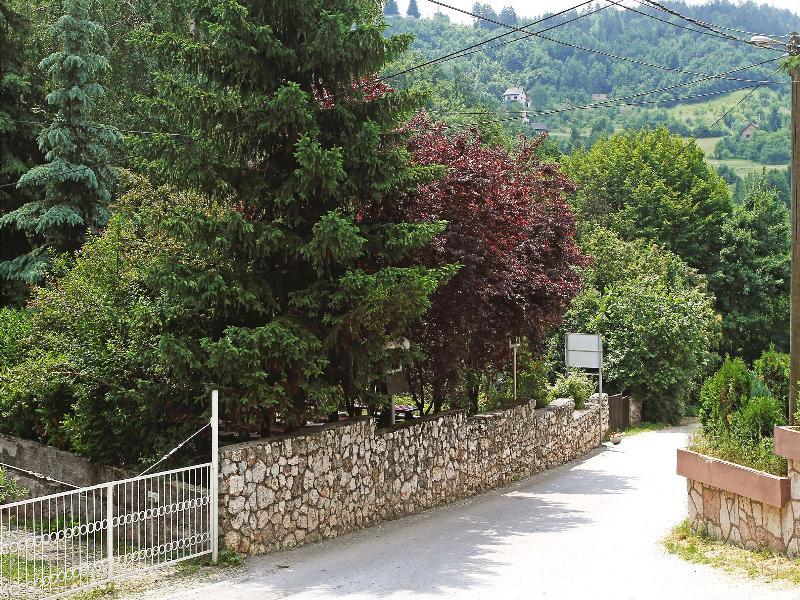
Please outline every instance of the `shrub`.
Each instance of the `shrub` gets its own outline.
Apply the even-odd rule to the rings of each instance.
[[[547,400],[548,403],[557,398],[569,398],[574,401],[576,409],[582,409],[590,395],[594,392],[595,386],[586,374],[578,371],[574,371],[566,375],[560,375],[557,380],[548,393]]]
[[[755,361],[753,365],[756,379],[768,389],[771,395],[775,397],[782,405],[784,412],[788,405],[790,370],[790,364],[789,355],[784,353],[778,352],[773,347],[768,350],[764,351],[760,358]]]
[[[13,309],[7,307],[0,309],[0,373],[9,368],[18,362],[22,353],[22,341],[28,334],[30,330],[29,313],[24,310]]]
[[[717,372],[706,380],[701,388],[700,397],[701,404],[699,416],[705,432],[712,435],[723,429],[729,431],[732,414],[747,404],[750,397],[751,375],[744,362],[740,358],[732,359],[728,358]]]
[[[548,397],[548,370],[546,364],[542,361],[533,359],[528,349],[527,344],[523,344],[518,356],[517,385],[517,403],[525,401],[534,401],[536,407],[546,406]],[[489,381],[485,391],[480,397],[479,406],[479,411],[485,411],[509,408],[515,405],[513,398],[513,377],[508,368],[501,373],[488,377]]]
[[[18,500],[27,494],[27,490],[17,484],[14,480],[10,479],[6,471],[0,468],[0,504],[11,502]]]
[[[732,429],[735,437],[743,440],[748,439],[755,441],[765,437],[773,437],[774,427],[785,424],[785,419],[780,401],[772,397],[756,397],[749,400],[738,412],[734,413],[732,420]]]

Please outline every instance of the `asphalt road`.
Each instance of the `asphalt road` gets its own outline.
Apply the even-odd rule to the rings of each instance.
[[[466,501],[332,540],[287,552],[249,559],[244,572],[216,582],[181,583],[181,588],[147,594],[147,598],[186,600],[329,600],[457,598],[461,600],[539,599],[586,599],[753,600],[800,599],[800,589],[748,580],[666,554],[660,541],[686,514],[685,480],[674,474],[675,449],[686,444],[687,428],[675,428],[628,437],[618,447],[606,447],[581,460],[499,490]]]

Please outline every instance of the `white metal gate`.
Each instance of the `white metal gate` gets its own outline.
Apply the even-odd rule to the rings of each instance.
[[[218,397],[215,391],[212,396],[212,453],[210,462],[101,484],[0,506],[0,598],[19,600],[57,598],[78,590],[133,576],[144,570],[210,554],[216,562],[218,543],[217,511],[218,451]]]

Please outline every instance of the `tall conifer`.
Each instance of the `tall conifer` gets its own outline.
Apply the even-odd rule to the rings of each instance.
[[[23,16],[6,0],[0,0],[0,217],[17,209],[25,202],[25,193],[15,189],[15,185],[23,173],[40,160],[34,128],[34,117],[31,111],[34,90],[23,65],[27,54],[23,41],[28,24]],[[24,232],[11,228],[0,232],[0,263],[14,258],[31,250]],[[0,305],[23,302],[25,295],[24,286],[0,274]]]
[[[33,199],[0,219],[0,227],[16,229],[25,233],[34,246],[31,251],[0,264],[0,271],[5,277],[30,283],[41,282],[53,255],[77,250],[85,240],[88,231],[96,230],[107,222],[113,175],[110,150],[120,139],[120,134],[113,128],[94,122],[91,115],[95,100],[105,92],[99,80],[110,67],[103,53],[106,45],[105,31],[88,17],[91,0],[64,0],[64,12],[51,31],[61,47],[39,64],[48,75],[55,88],[45,99],[56,113],[50,125],[41,132],[38,142],[47,162],[28,170],[20,179],[17,188],[30,191]]]
[[[201,376],[221,386],[228,397],[260,410],[275,407],[301,425],[310,415],[332,412],[343,397],[347,406],[379,399],[387,341],[404,334],[408,323],[428,309],[430,296],[446,272],[418,267],[398,267],[403,256],[431,239],[444,225],[368,219],[368,207],[394,202],[399,194],[413,193],[425,170],[409,167],[399,128],[419,104],[414,92],[397,93],[373,81],[376,73],[409,45],[409,37],[386,37],[379,4],[356,0],[198,0],[192,8],[196,30],[152,38],[171,68],[157,75],[158,95],[145,106],[153,125],[171,134],[140,139],[143,163],[155,177],[176,185],[191,185],[209,194],[216,211],[188,214],[163,226],[192,232],[189,252],[212,263],[200,269],[182,260],[163,273],[163,288],[169,296],[184,298],[184,313],[171,316],[164,326],[181,334],[162,341],[161,349],[172,354],[174,368],[196,378],[200,367],[207,369]]]

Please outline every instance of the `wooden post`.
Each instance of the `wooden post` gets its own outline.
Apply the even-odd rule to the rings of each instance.
[[[791,202],[792,253],[791,260],[790,339],[790,378],[789,423],[794,424],[797,407],[798,385],[800,378],[800,222],[798,215],[800,208],[800,134],[798,130],[800,126],[800,67],[795,64],[790,69],[792,98],[791,117],[792,143]],[[796,61],[800,54],[800,35],[793,32],[789,47],[789,53]]]

